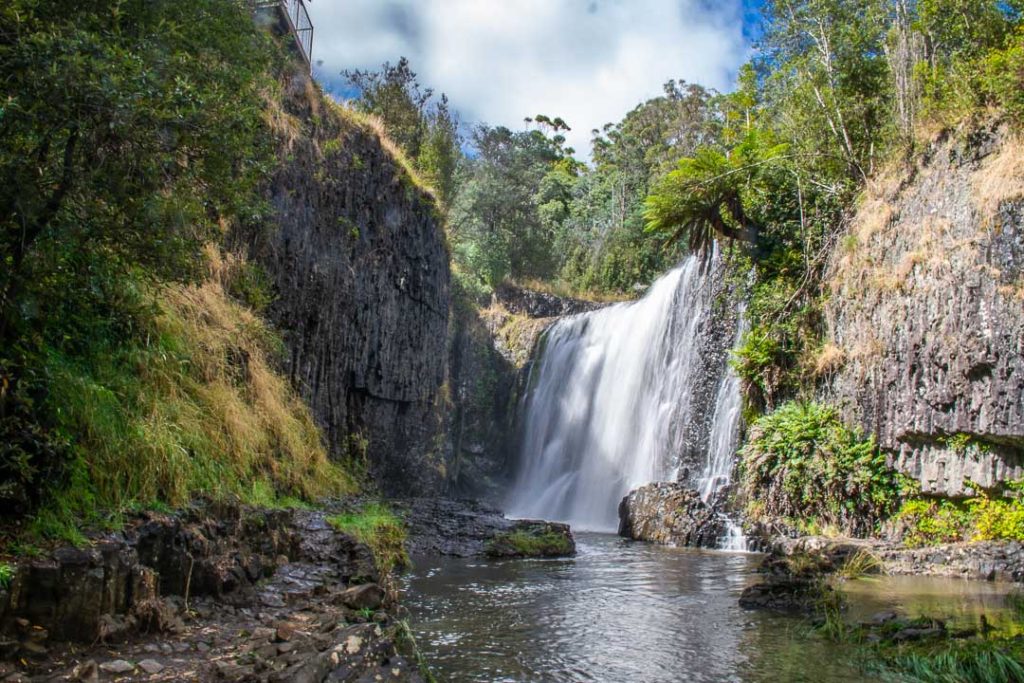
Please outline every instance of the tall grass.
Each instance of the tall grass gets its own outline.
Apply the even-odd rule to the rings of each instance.
[[[351,477],[329,459],[310,411],[272,364],[280,344],[260,317],[225,293],[223,265],[211,252],[211,278],[198,286],[170,286],[156,294],[157,312],[141,343],[92,347],[86,355],[51,351],[46,368],[54,379],[49,400],[75,455],[70,480],[37,515],[32,527],[37,534],[81,541],[78,525],[116,521],[120,512],[139,507],[183,505],[199,494],[262,504],[309,502],[320,497],[353,493],[356,487]]]
[[[912,653],[893,657],[886,664],[891,675],[890,680],[926,683],[1018,683],[1024,680],[1024,666],[1015,656],[1001,649],[999,642],[950,649],[932,654]]]

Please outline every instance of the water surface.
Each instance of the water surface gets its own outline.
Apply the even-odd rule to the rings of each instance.
[[[626,541],[611,535],[581,533],[577,535],[579,554],[575,559],[490,561],[447,558],[419,558],[408,581],[405,602],[411,611],[411,625],[421,649],[442,680],[488,682],[536,681],[545,683],[587,681],[631,682],[726,681],[864,681],[833,644],[803,637],[807,629],[803,621],[744,611],[736,603],[741,590],[755,578],[759,556],[668,548]]]

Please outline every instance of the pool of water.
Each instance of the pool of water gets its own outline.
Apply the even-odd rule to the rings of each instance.
[[[804,620],[742,610],[736,603],[742,589],[755,580],[760,556],[662,547],[627,541],[611,535],[582,533],[577,534],[579,554],[573,559],[489,561],[448,558],[415,558],[415,570],[406,577],[404,602],[410,610],[410,624],[422,651],[441,680],[457,682],[568,682],[593,681],[653,683],[687,681],[870,681],[853,662],[853,651],[810,635]],[[925,613],[933,616],[949,607],[966,623],[985,611],[992,618],[1005,607],[1005,588],[981,583],[932,579],[887,577],[870,581],[853,581],[844,586],[851,596],[851,619],[893,607],[908,614]]]

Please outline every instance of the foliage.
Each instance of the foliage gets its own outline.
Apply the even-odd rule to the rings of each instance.
[[[932,500],[917,498],[906,500],[894,517],[895,533],[901,536],[905,544],[914,547],[970,540],[1009,540],[1024,541],[1024,502],[1021,498],[1021,493],[1024,488],[1024,479],[1009,483],[1008,495],[993,497],[968,482],[979,494],[960,503],[944,500]]]
[[[865,576],[883,573],[884,565],[878,556],[867,550],[859,550],[846,559],[836,573],[838,577],[848,580],[860,578]]]
[[[342,74],[359,95],[353,103],[358,111],[380,117],[387,134],[412,162],[417,172],[436,193],[443,208],[449,207],[454,196],[461,141],[457,116],[452,112],[447,98],[443,93],[437,101],[433,101],[433,90],[421,86],[407,58],[401,57],[396,65],[385,62],[379,71],[347,70]]]
[[[992,498],[983,492],[978,496],[969,500],[967,505],[972,517],[975,530],[973,540],[1007,540],[1024,541],[1024,501],[1021,496],[1024,491],[1024,480],[1018,480],[1009,484],[1009,497]]]
[[[726,152],[710,147],[699,147],[694,157],[685,157],[678,162],[677,167],[660,181],[646,200],[647,232],[667,233],[667,242],[672,243],[685,238],[688,251],[710,257],[716,241],[725,239],[755,242],[761,226],[755,214],[758,203],[749,201],[750,195],[763,194],[754,187],[761,177],[762,168],[783,154],[787,146],[774,144],[769,135],[751,128],[741,142]]]
[[[0,590],[7,590],[10,586],[14,578],[15,572],[14,566],[9,563],[4,562],[0,562]]]
[[[914,547],[965,540],[969,536],[970,514],[961,507],[949,501],[936,501],[920,499],[912,499],[904,502],[894,517],[894,521],[900,531],[904,543],[910,547]]]
[[[235,260],[229,269],[215,245],[232,226],[262,221],[266,208],[260,187],[274,161],[265,109],[281,96],[276,74],[287,62],[268,34],[255,26],[247,2],[128,0],[111,5],[13,0],[0,9],[0,66],[6,95],[0,112],[0,387],[0,493],[5,513],[34,513],[28,530],[39,536],[82,542],[81,524],[116,525],[125,510],[182,503],[197,494],[289,505],[353,489],[350,477],[328,461],[310,412],[273,368],[281,343],[251,311],[265,307],[272,297],[266,277],[254,266]]]
[[[982,641],[944,642],[939,646],[920,651],[883,653],[881,668],[898,681],[912,681],[922,683],[1008,683],[1024,680],[1024,659],[1019,640],[1003,638]]]
[[[900,479],[888,466],[872,438],[865,438],[844,425],[834,407],[808,402],[790,402],[756,421],[751,427],[749,440],[741,453],[741,484],[747,501],[759,500],[765,506],[757,512],[764,516],[805,518],[811,516],[840,527],[850,533],[870,532],[877,522],[887,517],[897,505],[902,491]]]
[[[482,284],[493,286],[507,277],[554,277],[558,263],[554,246],[560,223],[567,215],[570,190],[578,169],[564,145],[564,137],[558,134],[548,135],[542,129],[514,132],[506,128],[481,125],[474,130],[471,140],[476,152],[475,158],[464,160],[460,174],[460,188],[449,216],[456,263],[466,272],[474,274]]]
[[[371,502],[352,512],[344,513],[328,517],[328,521],[334,529],[342,533],[348,534],[369,547],[374,556],[378,569],[383,573],[409,566],[410,562],[405,547],[407,531],[404,523],[387,505]]]

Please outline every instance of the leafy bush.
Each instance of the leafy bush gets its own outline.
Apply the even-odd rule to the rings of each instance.
[[[890,514],[898,503],[903,489],[901,478],[890,468],[871,437],[866,439],[843,424],[835,407],[810,402],[788,402],[774,412],[759,419],[752,426],[748,443],[741,452],[741,482],[746,501],[760,501],[756,509],[761,516],[803,518],[813,517],[826,524],[834,524],[849,533],[866,533]]]
[[[1005,49],[991,51],[981,63],[981,83],[986,93],[993,103],[1002,108],[1009,117],[1019,124],[1024,122],[1024,29],[1020,29]]]
[[[1024,502],[1021,498],[1024,480],[1010,482],[1007,496],[993,498],[984,492],[961,503],[945,500],[929,500],[917,498],[905,501],[893,519],[895,534],[901,537],[908,546],[916,547],[969,540],[1013,540],[1024,541]],[[979,487],[966,483],[976,490],[981,491]]]
[[[1024,479],[1009,483],[1009,496],[1001,498],[991,498],[984,493],[968,501],[967,505],[972,518],[974,529],[973,540],[1011,540],[1024,541],[1024,501],[1021,496],[1024,491]]]
[[[0,590],[5,590],[9,588],[14,578],[15,570],[12,564],[4,562],[0,564]]]
[[[893,518],[897,533],[908,547],[917,547],[966,540],[970,534],[971,520],[968,511],[950,501],[940,501],[920,499],[912,499],[904,502]]]
[[[372,502],[355,511],[328,517],[328,522],[338,531],[352,536],[369,547],[374,556],[378,569],[383,573],[409,566],[410,561],[405,548],[405,543],[407,532],[404,522],[386,505]]]

